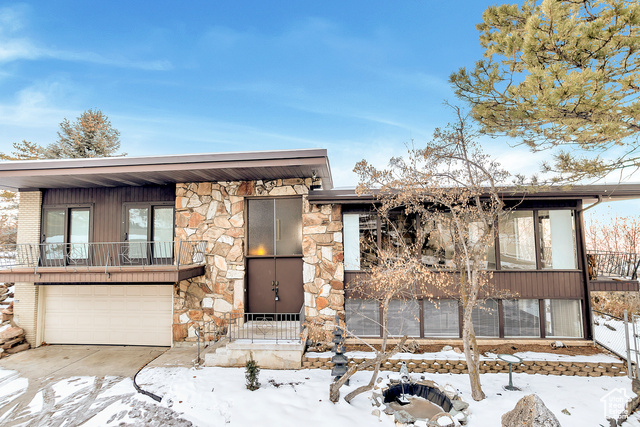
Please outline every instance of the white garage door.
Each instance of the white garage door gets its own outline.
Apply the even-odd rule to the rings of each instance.
[[[50,344],[94,344],[170,346],[172,338],[172,285],[49,285],[40,287],[44,295],[44,341]]]

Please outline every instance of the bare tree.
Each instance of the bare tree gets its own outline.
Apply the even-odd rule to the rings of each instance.
[[[406,335],[399,340],[393,349],[388,348],[389,333],[388,318],[391,300],[412,298],[416,295],[419,289],[425,288],[426,283],[425,278],[429,277],[429,271],[416,257],[408,256],[396,248],[390,249],[377,248],[376,253],[377,261],[367,271],[367,275],[351,285],[351,292],[366,300],[375,301],[381,308],[380,326],[382,327],[382,340],[379,350],[362,339],[362,343],[368,345],[376,354],[375,358],[368,360],[359,366],[355,365],[350,366],[345,375],[330,385],[330,400],[336,403],[339,399],[339,389],[358,371],[373,367],[373,372],[369,383],[354,390],[344,397],[348,403],[357,395],[372,389],[378,376],[381,365],[387,360],[401,350],[407,339]],[[356,336],[343,325],[342,325],[348,335]]]
[[[361,180],[357,191],[362,194],[376,192],[380,205],[380,212],[384,215],[399,207],[407,214],[417,215],[420,222],[420,231],[412,250],[398,254],[408,259],[396,262],[410,266],[413,270],[407,273],[417,283],[443,292],[459,299],[463,312],[463,345],[474,400],[482,400],[485,396],[481,387],[479,372],[480,357],[472,319],[473,312],[489,283],[491,275],[487,268],[489,254],[496,236],[496,225],[506,212],[497,187],[510,176],[498,164],[482,153],[475,139],[477,135],[460,109],[452,106],[458,120],[444,129],[436,129],[433,139],[423,148],[410,147],[406,158],[392,158],[387,169],[379,169],[363,160],[356,165],[355,170]]]
[[[632,254],[640,253],[640,221],[637,217],[620,217],[597,219],[599,218],[591,218],[586,221],[585,228],[585,233],[587,249],[591,251],[597,251],[614,252]]]

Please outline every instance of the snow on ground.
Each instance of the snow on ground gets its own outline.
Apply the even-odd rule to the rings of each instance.
[[[79,420],[86,426],[146,425],[155,426],[206,426],[252,426],[257,425],[285,427],[308,427],[395,426],[391,417],[382,414],[380,419],[372,414],[371,393],[361,394],[348,405],[343,399],[337,405],[328,401],[328,390],[331,379],[329,370],[311,370],[285,371],[261,370],[259,377],[261,388],[252,392],[245,388],[244,368],[147,368],[138,375],[138,383],[145,389],[164,397],[160,404],[134,391],[131,379],[82,377],[53,380],[34,396],[15,417],[27,425],[44,425],[48,422],[65,419],[69,424]],[[463,374],[411,374],[416,381],[422,376],[443,385],[450,384],[470,405],[469,427],[501,426],[501,415],[512,409],[520,398],[531,393],[537,393],[564,426],[609,426],[605,419],[605,401],[607,396],[632,395],[630,381],[625,377],[573,377],[514,374],[514,384],[522,390],[511,392],[503,389],[508,382],[508,373],[480,375],[487,398],[479,403],[471,400],[468,376]],[[11,411],[13,399],[25,392],[27,380],[19,377],[16,372],[0,370],[0,408]],[[342,389],[342,396],[369,381],[371,372],[359,372],[352,379],[350,386]],[[634,416],[624,426],[640,426],[640,416]],[[397,377],[398,373],[382,372],[382,378]],[[41,420],[45,424],[30,423],[30,419]]]
[[[277,371],[265,370],[260,373],[261,388],[253,393],[245,388],[244,369],[220,368],[189,369],[185,368],[152,368],[142,372],[138,378],[147,388],[166,397],[164,403],[171,399],[173,409],[196,425],[219,425],[226,424],[238,426],[262,425],[295,426],[394,426],[392,419],[384,414],[380,420],[371,414],[370,394],[357,397],[350,405],[343,401],[336,405],[328,402],[328,385],[331,380],[330,372],[326,370]],[[470,403],[469,427],[500,426],[502,414],[512,409],[520,398],[531,393],[537,393],[564,426],[589,426],[606,425],[604,403],[599,400],[612,391],[632,396],[630,381],[625,377],[572,377],[514,374],[514,384],[523,391],[510,392],[503,389],[508,382],[508,374],[481,374],[481,379],[487,398],[479,403],[471,400],[468,376],[460,374],[423,374],[427,378],[443,385],[450,384],[461,393],[462,398]],[[368,382],[371,372],[361,372],[354,376],[350,386],[341,391],[343,396],[353,389]],[[383,371],[382,377],[398,375]],[[413,374],[413,379],[419,379],[422,374]]]
[[[616,353],[621,357],[626,359],[626,342],[624,321],[615,319],[608,316],[598,316],[594,318],[594,334],[596,341]],[[636,357],[635,347],[639,344],[634,345],[633,341],[630,342],[631,354],[631,359],[635,361]],[[630,340],[633,340],[633,323],[628,323],[629,334]],[[636,332],[640,334],[640,320],[636,320]]]

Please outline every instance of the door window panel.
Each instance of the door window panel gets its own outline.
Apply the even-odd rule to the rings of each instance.
[[[138,259],[147,257],[147,250],[146,243],[148,239],[149,212],[149,208],[131,207],[128,210],[128,232],[127,237],[129,253],[128,252],[129,258]]]
[[[153,233],[152,237],[154,248],[154,258],[173,258],[173,207],[155,207],[153,211]]]
[[[64,260],[66,213],[66,209],[51,209],[46,210],[45,227],[45,241],[46,245],[45,250],[45,258],[49,260]]]
[[[270,255],[275,255],[274,228],[274,203],[272,199],[250,199],[248,202],[248,254],[257,256]]]
[[[70,245],[69,252],[69,259],[77,261],[85,261],[89,258],[88,249],[90,226],[90,211],[87,209],[71,209],[70,216],[70,224],[69,241]]]
[[[302,204],[301,199],[296,198],[294,199],[275,199],[275,241],[276,255],[293,255],[302,254]]]

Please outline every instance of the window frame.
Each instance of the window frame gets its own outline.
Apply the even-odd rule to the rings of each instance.
[[[152,238],[154,229],[153,224],[153,217],[155,208],[171,208],[172,212],[172,241],[175,241],[175,210],[174,203],[165,201],[157,202],[125,202],[122,204],[121,225],[120,236],[121,234],[121,244],[126,245],[129,243],[128,237],[129,233],[129,209],[134,208],[148,208],[148,213],[147,237],[146,242],[153,242]],[[152,259],[154,264],[158,262],[167,263],[175,258],[175,248],[172,248],[172,252],[171,257],[155,257],[155,248],[151,244],[151,251],[147,251],[146,256],[142,257],[130,258],[127,264],[149,264]]]
[[[43,249],[40,255],[40,264],[44,266],[90,265],[91,261],[91,252],[87,253],[87,258],[73,258],[80,261],[70,264],[69,250],[71,245],[70,238],[71,226],[70,222],[72,217],[71,214],[72,210],[85,210],[89,212],[89,222],[88,239],[87,244],[93,243],[93,235],[94,229],[93,225],[94,213],[94,204],[55,204],[51,205],[42,206],[41,214],[40,237],[40,242]],[[64,210],[65,214],[64,221],[63,242],[59,243],[64,245],[64,257],[62,262],[57,262],[58,258],[46,258],[47,218],[47,212],[52,211],[59,211]]]

